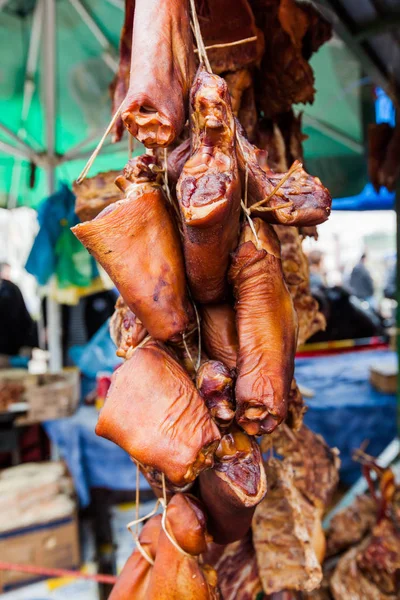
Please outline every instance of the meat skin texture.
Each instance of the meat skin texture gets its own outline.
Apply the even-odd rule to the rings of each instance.
[[[114,374],[105,404],[101,411],[96,429],[97,434],[112,441],[120,446],[140,463],[162,471],[173,485],[182,486],[193,481],[201,470],[212,466],[214,450],[220,439],[219,431],[211,419],[206,407],[189,376],[163,346],[153,341],[149,341],[143,346],[136,349],[131,358],[124,363]]]
[[[243,538],[250,529],[253,515],[256,507],[266,494],[267,488],[266,476],[259,447],[256,441],[243,432],[237,431],[225,435],[222,439],[216,453],[214,467],[202,473],[199,478],[201,498],[208,510],[208,527],[216,544],[228,544]]]
[[[256,218],[254,224],[259,240],[259,247],[248,223],[243,227],[239,246],[233,257],[230,272],[230,279],[233,283],[236,300],[236,317],[239,342],[239,349],[237,366],[238,376],[236,385],[237,423],[250,435],[272,432],[286,416],[288,399],[294,370],[294,360],[297,338],[297,320],[290,295],[283,278],[279,241],[271,227]]]
[[[218,76],[210,74],[200,67],[193,84],[191,93],[192,155],[186,163],[180,176],[177,186],[177,196],[182,217],[184,254],[188,280],[194,299],[202,303],[214,303],[223,300],[227,292],[227,282],[226,277],[230,259],[230,254],[236,247],[239,231],[240,205],[240,187],[235,148],[235,126],[228,89],[225,81]]]
[[[178,234],[166,203],[166,199],[161,188],[149,180],[151,176],[146,171],[147,164],[143,164],[143,169],[138,168],[138,163],[153,158],[146,155],[130,161],[124,171],[125,175],[118,178],[118,184],[126,192],[126,199],[113,204],[106,209],[95,219],[75,226],[72,231],[108,273],[118,289],[126,304],[138,318],[151,336],[163,341],[176,337],[186,329],[192,316],[192,309],[187,296],[183,258]]]
[[[234,309],[229,304],[222,304],[220,305],[206,305],[201,307],[202,324],[201,331],[203,344],[208,355],[212,359],[220,361],[229,368],[235,368],[237,363],[238,341],[236,326],[236,318]]]
[[[129,89],[121,112],[123,122],[130,133],[148,148],[165,147],[171,144],[182,130],[186,119],[185,109],[194,72],[194,58],[189,16],[188,0],[136,0],[133,29],[132,54]]]
[[[201,395],[202,396],[211,415],[221,430],[224,430],[231,425],[235,415],[235,409],[233,396],[234,374],[222,362],[209,360],[203,363],[197,373],[196,381],[196,385]]]

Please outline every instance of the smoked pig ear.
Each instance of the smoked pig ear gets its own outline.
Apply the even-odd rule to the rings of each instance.
[[[132,53],[129,88],[121,113],[123,122],[130,133],[148,148],[169,146],[181,132],[185,123],[189,92],[194,72],[194,56],[189,14],[188,0],[136,0],[133,29]]]
[[[153,341],[149,341],[134,351],[130,359],[115,371],[105,404],[101,411],[96,429],[97,434],[110,440],[122,447],[132,457],[140,463],[162,471],[173,485],[182,486],[192,482],[202,470],[212,466],[214,451],[220,440],[220,434],[217,427],[211,418],[204,402],[187,373],[163,346]]]
[[[231,255],[237,244],[239,229],[240,207],[240,184],[236,156],[235,125],[228,88],[224,80],[218,76],[209,73],[200,67],[195,78],[191,93],[191,156],[185,164],[177,185],[177,193],[183,224],[183,242],[187,276],[194,299],[202,303],[220,302],[227,295],[227,272]]]
[[[248,223],[243,227],[239,246],[233,257],[230,273],[236,299],[236,316],[239,344],[237,368],[238,374],[235,391],[237,404],[236,419],[239,425],[250,435],[272,432],[286,416],[288,399],[294,370],[294,361],[297,338],[297,320],[291,297],[283,278],[279,241],[271,226],[255,218],[254,223],[257,239]]]
[[[152,567],[150,562],[155,560],[160,532],[161,532],[161,515],[156,515],[149,520],[144,526],[139,536],[139,541],[143,550],[149,557],[150,561],[146,560],[140,551],[136,548],[125,564],[110,595],[109,600],[148,600],[148,588],[152,571]]]
[[[208,516],[208,527],[215,543],[220,544],[227,544],[243,538],[250,529],[252,519],[256,506],[265,496],[267,489],[266,475],[259,447],[256,441],[245,433],[240,431],[234,431],[223,436],[216,452],[214,467],[202,473],[199,478],[201,498],[207,510]]]
[[[146,155],[129,161],[122,176],[117,178],[118,186],[126,193],[126,199],[112,204],[91,221],[76,225],[72,230],[76,236],[103,267],[115,284],[129,309],[133,312],[151,336],[163,341],[179,337],[187,328],[193,316],[192,308],[187,296],[183,256],[178,233],[167,206],[167,201],[160,186],[154,181],[157,177],[151,169],[149,161],[154,161],[153,157]]]

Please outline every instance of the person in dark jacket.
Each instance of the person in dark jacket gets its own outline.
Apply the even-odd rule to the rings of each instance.
[[[358,263],[353,269],[350,278],[350,286],[352,293],[360,299],[370,302],[373,300],[374,288],[374,284],[371,276],[366,264],[366,254],[364,253]]]

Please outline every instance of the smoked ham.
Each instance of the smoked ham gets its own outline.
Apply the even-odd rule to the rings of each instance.
[[[228,89],[224,80],[216,75],[209,74],[204,68],[200,67],[195,78],[191,93],[191,141],[192,155],[186,163],[180,176],[177,186],[177,193],[183,224],[183,242],[187,276],[194,299],[202,303],[218,302],[224,299],[227,292],[227,282],[226,277],[230,259],[230,254],[236,247],[239,231],[240,205],[240,186],[235,149],[235,126]]]
[[[139,463],[150,466],[163,472],[168,480],[174,485],[182,486],[193,481],[203,469],[211,467],[213,463],[213,453],[219,442],[220,436],[218,429],[210,417],[204,402],[187,373],[162,345],[152,340],[135,350],[132,356],[114,373],[105,404],[101,411],[96,429],[97,434],[110,440],[119,445]]]
[[[279,242],[272,228],[260,220],[255,218],[254,223],[257,239],[248,224],[243,227],[239,246],[233,257],[230,275],[236,299],[236,316],[239,344],[238,360],[237,364],[238,376],[235,390],[237,407],[236,418],[239,425],[250,435],[269,433],[286,417],[288,398],[294,370],[294,360],[297,337],[297,321],[290,294],[283,279]]]
[[[121,297],[119,297],[116,304],[114,313],[111,318],[110,323],[110,331],[111,337],[117,347],[116,355],[124,359],[129,358],[135,347],[143,341],[147,334],[147,332],[140,321],[132,311],[127,306]]]
[[[196,385],[201,395],[202,396],[211,415],[221,430],[227,428],[232,422],[235,415],[233,395],[233,386],[234,382],[233,375],[229,368],[219,361],[205,361],[197,372]]]
[[[76,197],[75,208],[75,212],[81,221],[88,221],[94,218],[104,209],[111,204],[124,198],[124,194],[115,186],[115,179],[119,174],[118,170],[99,173],[93,177],[85,179],[81,184],[73,183],[73,191]]]
[[[75,226],[72,230],[76,236],[105,269],[115,284],[129,309],[135,314],[151,336],[164,341],[178,336],[188,327],[192,314],[192,309],[187,297],[184,266],[179,237],[167,205],[166,198],[151,169],[154,159],[149,154],[130,160],[124,170],[124,175],[117,178],[116,184],[125,192],[126,199],[112,204],[93,220]]]
[[[188,0],[136,0],[133,29],[132,54],[129,89],[121,111],[124,124],[132,135],[149,148],[160,146],[165,147],[171,144],[182,131],[186,118],[186,106],[194,71],[194,57],[190,25]]]
[[[110,595],[109,600],[148,600],[148,588],[152,572],[152,564],[144,557],[140,551],[136,548],[125,564]],[[149,520],[144,526],[139,536],[140,545],[151,561],[155,560],[159,538],[161,530],[161,515],[156,515]]]
[[[238,339],[236,327],[236,317],[234,309],[229,304],[221,304],[219,305],[206,305],[201,308],[202,323],[201,328],[202,340],[205,350],[210,358],[221,362],[231,369],[236,367],[238,347]]]
[[[165,528],[176,543],[178,547],[171,542],[164,530],[160,534],[156,557],[148,590],[148,599],[161,600],[218,600],[217,575],[214,569],[199,563],[198,556],[206,550],[209,539],[206,528],[206,521],[204,513],[198,501],[193,497],[181,494],[176,494],[169,503],[166,512]]]
[[[243,432],[239,431],[234,431],[224,435],[216,451],[214,467],[202,473],[199,478],[201,498],[208,512],[208,528],[216,544],[227,544],[238,540],[245,536],[250,528],[253,515],[256,507],[266,494],[267,484],[265,472],[259,447],[256,441]]]

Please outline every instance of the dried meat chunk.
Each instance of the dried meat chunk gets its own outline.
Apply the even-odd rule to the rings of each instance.
[[[208,356],[212,359],[220,361],[231,369],[236,367],[238,347],[238,339],[236,325],[236,315],[234,309],[228,304],[217,304],[215,305],[206,305],[201,308],[202,324],[201,329],[202,341]]]
[[[211,467],[213,463],[213,455],[220,439],[218,428],[212,420],[202,399],[189,376],[182,367],[163,346],[154,341],[150,341],[136,349],[131,357],[115,371],[105,404],[101,411],[96,428],[97,434],[110,440],[119,445],[138,462],[162,471],[173,485],[182,486],[193,481],[203,469]]]
[[[129,358],[134,348],[145,339],[147,332],[140,321],[132,311],[128,308],[123,299],[119,297],[116,304],[114,313],[111,318],[110,323],[110,334],[113,341],[117,348],[116,355],[124,359]]]
[[[233,396],[234,373],[220,361],[210,360],[204,362],[198,370],[196,378],[196,385],[207,406],[208,410],[220,429],[224,430],[231,425],[235,415],[235,406]]]
[[[73,183],[73,191],[76,197],[75,208],[75,212],[81,221],[88,221],[94,219],[104,208],[117,201],[123,199],[124,195],[115,185],[115,179],[120,173],[118,170],[99,173],[93,177],[85,179],[81,184]]]
[[[192,154],[183,169],[177,185],[177,195],[182,216],[183,242],[187,276],[194,299],[202,303],[221,302],[227,294],[227,273],[231,252],[235,249],[239,233],[240,205],[240,184],[236,157],[235,126],[228,89],[223,79],[216,75],[212,75],[200,67],[194,81],[191,93],[191,140]]]
[[[233,431],[223,436],[215,454],[214,467],[202,473],[199,478],[200,496],[208,512],[208,526],[214,540],[218,544],[227,544],[240,539],[246,535],[250,528],[253,515],[256,507],[264,497],[267,491],[267,484],[265,472],[259,447],[256,441],[241,431]]]
[[[378,192],[380,188],[379,171],[385,156],[387,148],[393,133],[393,128],[387,123],[376,123],[368,125],[368,171],[369,179],[377,192]]]
[[[114,282],[129,309],[136,315],[151,336],[164,341],[179,337],[187,328],[193,317],[192,307],[188,299],[186,286],[183,256],[178,233],[162,190],[155,180],[156,176],[151,169],[154,158],[148,155],[133,158],[124,169],[124,175],[117,178],[117,184],[124,192],[127,198],[109,206],[93,220],[78,225],[71,229],[76,236],[103,267]]]
[[[190,24],[188,0],[136,0],[133,28],[132,55],[129,88],[121,113],[122,119],[128,131],[148,148],[165,147],[171,144],[182,131],[186,118],[187,101],[194,72],[194,57]]]
[[[244,225],[240,239],[239,246],[233,257],[229,275],[233,286],[236,299],[236,317],[239,345],[237,368],[238,374],[235,392],[237,406],[236,419],[238,423],[248,434],[253,435],[272,432],[286,416],[288,398],[294,370],[294,358],[297,339],[297,321],[291,297],[283,278],[279,241],[271,227],[258,219],[254,219],[254,227],[257,238],[248,224]]]

